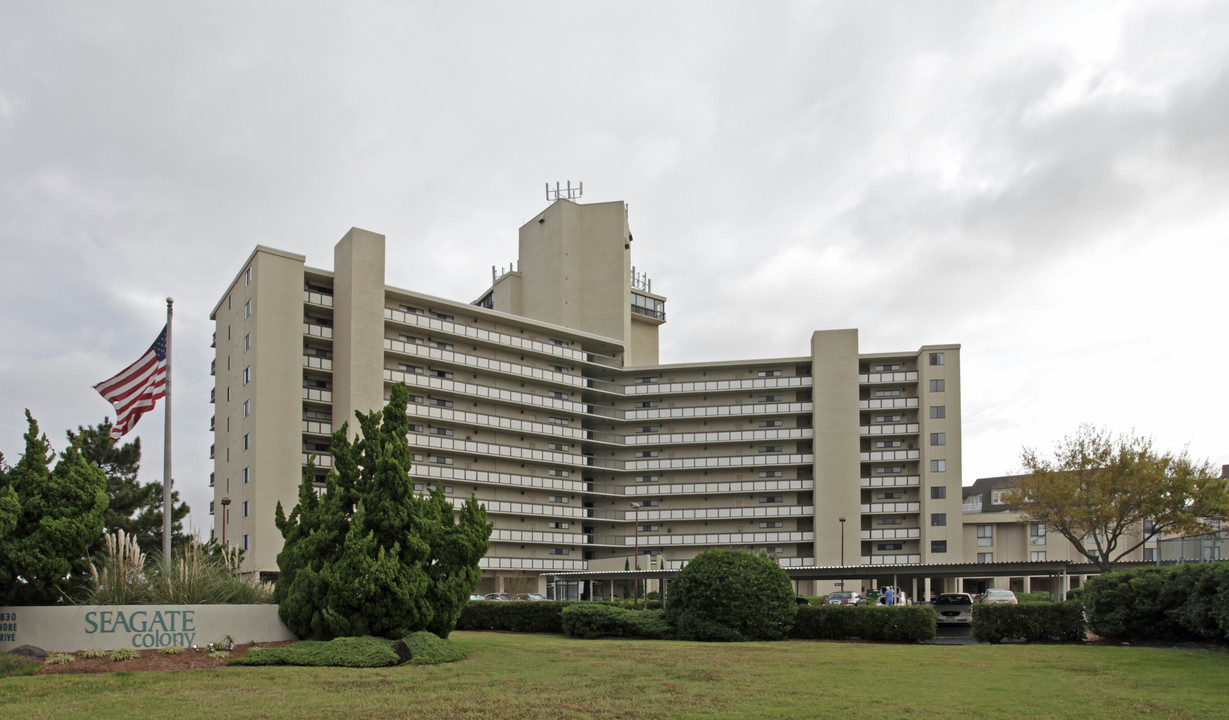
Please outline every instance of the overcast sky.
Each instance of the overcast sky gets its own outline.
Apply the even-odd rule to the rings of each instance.
[[[584,181],[584,202],[628,201],[635,264],[668,299],[662,362],[804,356],[812,330],[859,327],[862,352],[910,351],[934,342],[963,345],[964,483],[1017,470],[1022,445],[1046,448],[1084,422],[1154,436],[1158,445],[1229,464],[1224,373],[1229,352],[1224,286],[1229,264],[1229,2],[996,3],[990,2],[613,3],[0,2],[0,452],[16,463],[28,407],[59,450],[66,429],[99,422],[114,411],[91,387],[140,356],[164,324],[166,295],[174,296],[174,474],[198,530],[208,532],[210,312],[256,243],[305,254],[310,266],[332,268],[332,245],[353,225],[388,236],[387,283],[456,300],[472,301],[489,286],[492,267],[515,260],[518,227],[545,207],[545,182]],[[141,420],[145,481],[161,480],[161,410]]]

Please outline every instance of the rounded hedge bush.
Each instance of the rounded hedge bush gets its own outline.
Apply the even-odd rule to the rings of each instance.
[[[668,586],[666,618],[680,640],[720,641],[773,640],[787,637],[795,618],[797,606],[791,581],[783,569],[770,557],[755,555],[745,550],[713,549],[702,553],[691,561]]]

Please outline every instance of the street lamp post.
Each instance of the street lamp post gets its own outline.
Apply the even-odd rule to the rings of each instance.
[[[221,498],[220,502],[222,506],[222,543],[223,547],[226,547],[226,530],[228,515],[228,507],[232,500],[226,496]]]
[[[840,562],[842,569],[845,565],[845,526],[846,518],[842,516],[838,518],[840,525]],[[843,591],[845,586],[845,581],[843,577],[840,581],[841,590]]]
[[[631,502],[630,505],[635,510],[634,561],[634,570],[638,571],[638,535],[639,531],[638,514],[641,505],[636,502]],[[634,605],[638,605],[638,578],[633,578],[633,591]]]

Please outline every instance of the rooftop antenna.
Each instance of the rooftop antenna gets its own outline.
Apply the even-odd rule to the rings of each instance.
[[[546,185],[546,198],[548,202],[563,199],[574,201],[580,198],[583,194],[583,182],[578,182],[578,187],[573,188],[570,180],[566,182],[566,187],[561,187],[561,184],[557,181],[553,190],[548,182]]]

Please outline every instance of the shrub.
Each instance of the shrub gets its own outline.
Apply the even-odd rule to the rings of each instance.
[[[327,641],[304,641],[277,648],[269,648],[251,652],[242,657],[229,660],[227,665],[255,666],[274,665],[352,667],[382,667],[400,664],[402,660],[392,648],[392,642],[386,639],[370,637],[342,637]]]
[[[111,656],[112,661],[119,662],[135,659],[138,655],[136,651],[130,648],[122,648],[112,651]]]
[[[744,550],[726,549],[711,549],[700,554],[687,564],[669,588],[669,603],[665,619],[675,629],[678,639],[711,640],[771,640],[785,638],[793,624],[797,608],[792,584],[784,570],[771,557],[754,555]]]
[[[1223,642],[1229,638],[1229,568],[1221,563],[1199,563],[1160,568],[1152,567],[1109,573],[1090,579],[1084,592],[1090,627],[1098,636],[1119,640]]]
[[[0,655],[0,678],[11,676],[32,675],[37,673],[42,666],[42,662],[36,658],[26,656],[5,653]]]
[[[178,646],[168,646],[159,649],[159,653],[165,655],[174,655],[181,654],[185,652],[185,648]]]
[[[867,641],[909,643],[933,640],[936,635],[935,611],[931,606],[923,605],[889,607],[871,606],[835,606],[802,606],[798,608],[796,621],[790,637],[797,639],[824,639],[839,640],[857,638]]]
[[[442,639],[430,632],[420,631],[407,636],[404,641],[411,654],[410,664],[439,664],[459,661],[465,659],[467,654],[446,639]]]
[[[91,649],[85,650],[78,651],[77,655],[83,659],[92,659],[104,657],[108,654],[107,651],[99,649]]]
[[[664,639],[670,635],[669,628],[665,621],[663,612],[659,610],[635,610],[594,603],[575,603],[563,608],[561,618],[564,632],[571,637],[592,638],[607,636]]]
[[[1035,603],[1019,605],[977,604],[973,606],[973,634],[976,639],[983,642],[998,643],[1009,640],[1079,642],[1086,638],[1086,625],[1082,603],[1074,600],[1061,603]]]
[[[478,630],[495,630],[517,632],[544,633],[564,633],[561,616],[563,608],[576,603],[562,601],[514,602],[485,601],[473,601],[466,604],[457,623],[457,629]],[[583,603],[587,605],[599,605],[599,603]]]
[[[62,653],[54,652],[48,654],[44,660],[44,665],[57,665],[70,663],[76,660],[75,656],[67,653]]]
[[[1056,598],[1052,596],[1050,592],[1044,591],[1039,592],[1023,593],[1015,593],[1018,602],[1022,604],[1054,601]]]

